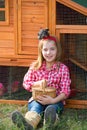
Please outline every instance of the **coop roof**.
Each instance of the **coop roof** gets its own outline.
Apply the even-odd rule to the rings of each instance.
[[[78,12],[87,16],[87,0],[55,0],[58,2],[72,9],[77,11]]]
[[[82,6],[87,8],[87,0],[71,0],[81,5]]]

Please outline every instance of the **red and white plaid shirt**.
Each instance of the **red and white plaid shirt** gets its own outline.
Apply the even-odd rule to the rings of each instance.
[[[47,70],[46,68],[46,64],[44,61],[43,63],[39,70],[35,70],[29,69],[27,73],[26,73],[24,77],[23,86],[27,91],[31,91],[32,86],[34,82],[44,79],[46,79],[48,88],[50,86],[56,88],[56,94],[59,95],[61,93],[65,93],[67,97],[68,95],[69,97],[70,91],[70,87],[71,81],[68,67],[62,63],[60,63],[59,68],[57,63],[56,63],[52,66],[50,70]]]

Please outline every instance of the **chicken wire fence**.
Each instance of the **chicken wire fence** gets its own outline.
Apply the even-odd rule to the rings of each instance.
[[[8,67],[4,66],[0,66],[0,98],[3,99],[11,99],[24,100],[28,100],[28,99],[31,95],[32,94],[28,92],[23,88],[23,84],[22,86],[24,76],[28,69],[28,67],[16,67],[6,66]],[[3,88],[5,89],[2,89]]]
[[[71,98],[79,99],[83,99],[86,100],[87,98],[87,34],[85,33],[82,34],[80,31],[78,34],[78,29],[76,33],[67,33],[67,31],[64,35],[63,31],[60,35],[60,41],[62,48],[63,53],[62,56],[62,61],[68,66],[70,70],[71,80],[72,80],[71,87],[72,91],[71,92]],[[72,8],[65,6],[65,5],[58,2],[56,2],[56,24],[59,25],[72,25],[72,29],[73,29],[73,25],[81,25],[79,26],[87,25],[87,15],[85,15],[78,11]]]
[[[58,26],[58,24],[61,25],[87,25],[87,16],[84,15],[68,7],[67,7],[64,5],[57,2],[56,5],[56,15],[57,13],[56,18],[56,22]]]
[[[72,83],[71,84],[71,89],[74,91],[71,91],[73,95],[72,98],[79,99],[85,99],[83,100],[87,99],[87,35],[85,34],[61,34],[61,41],[60,41],[62,46],[63,54],[62,58],[65,63],[69,67],[71,76]]]

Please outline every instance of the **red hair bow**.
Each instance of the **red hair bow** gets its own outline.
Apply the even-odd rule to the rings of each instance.
[[[57,42],[56,38],[52,36],[46,36],[48,37],[44,37],[43,39],[47,39],[52,40],[55,42]]]

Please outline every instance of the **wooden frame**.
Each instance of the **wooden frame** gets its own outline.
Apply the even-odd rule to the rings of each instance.
[[[60,35],[63,34],[87,34],[87,26],[85,25],[56,25],[56,34],[59,40],[60,40]],[[87,15],[87,9],[84,7],[83,7],[76,3],[70,0],[64,1],[66,0],[56,0],[56,2],[58,2],[66,6],[71,8],[72,9],[85,15],[86,17]],[[87,109],[87,101],[85,100],[68,99],[66,102],[66,103],[65,107],[68,108],[74,108]],[[87,66],[85,65],[83,64],[85,63],[80,63],[80,61],[76,59],[75,59],[72,57],[69,58],[70,62],[71,62],[75,64],[81,68],[85,71],[87,71]],[[76,91],[81,92],[85,92],[87,91],[86,89],[82,90],[84,89],[80,89]]]
[[[87,109],[87,101],[84,100],[80,101],[82,100],[77,100],[67,99],[66,101],[65,108],[70,108],[83,109]],[[11,104],[24,105],[28,104],[28,101],[26,100],[6,100],[0,99],[0,103],[5,104]]]
[[[87,34],[87,26],[85,25],[80,26],[82,25],[56,25],[56,34],[58,37],[60,41],[60,35],[63,34],[68,34],[66,33],[71,34]],[[68,108],[74,108],[87,109],[87,101],[85,100],[80,100],[72,99],[68,99],[66,102],[66,103],[65,107]],[[69,60],[73,63],[81,68],[85,71],[87,72],[87,66],[85,65],[83,64],[85,63],[79,63],[81,62],[77,59],[72,58],[74,57],[70,57]],[[87,92],[87,89],[78,89],[80,90],[76,90],[79,92]]]
[[[72,99],[68,99],[66,102],[65,108],[72,108],[83,109],[87,109],[87,101],[85,100],[78,100]]]
[[[74,33],[83,34],[87,34],[87,26],[85,25],[56,25],[56,32],[57,34],[66,33]]]
[[[9,0],[5,0],[5,8],[0,8],[0,11],[5,11],[5,21],[0,21],[0,25],[8,25],[9,23]]]
[[[49,0],[49,25],[50,33],[53,35],[55,35],[55,31],[56,25],[55,27],[56,23],[56,0]]]
[[[69,33],[70,34],[75,34],[73,33],[78,34],[87,34],[87,26],[83,25],[82,26],[80,25],[56,25],[56,35],[60,36],[60,33],[61,34],[65,34]],[[78,59],[75,59],[72,57],[68,59],[70,60],[70,61],[78,66],[84,70],[87,71],[87,66],[85,65],[83,64],[85,63],[80,63]],[[60,38],[59,36],[59,41],[60,39]]]
[[[0,99],[0,103],[5,104],[15,104],[20,105],[24,105],[28,103],[28,101],[24,100],[8,100]]]

